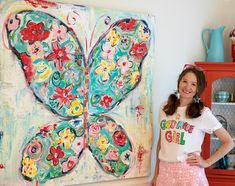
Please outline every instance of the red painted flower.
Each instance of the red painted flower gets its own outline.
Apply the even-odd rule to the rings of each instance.
[[[40,41],[44,40],[49,37],[50,32],[46,30],[46,29],[43,23],[40,22],[40,23],[29,22],[27,25],[28,26],[20,31],[20,32],[22,35],[22,40],[28,40],[30,44],[31,43],[32,43],[36,41]]]
[[[54,99],[58,99],[59,101],[58,109],[59,108],[61,108],[64,104],[68,105],[70,104],[69,100],[72,99],[76,98],[77,97],[76,95],[71,93],[72,89],[73,89],[73,85],[71,85],[65,88],[56,87],[55,91],[56,91],[57,94],[55,94],[51,97]]]
[[[122,22],[118,25],[123,29],[121,30],[128,31],[132,31],[134,28],[136,24],[137,20],[136,19],[132,19],[128,20],[130,19],[127,20]]]
[[[115,143],[121,146],[124,146],[126,143],[127,138],[126,137],[125,133],[122,131],[116,131],[113,135],[112,137],[114,142]]]
[[[56,42],[51,46],[53,46],[52,51],[53,49],[53,53],[47,56],[47,59],[50,60],[54,61],[56,64],[57,69],[61,71],[63,66],[62,62],[63,64],[64,62],[70,60],[71,57],[70,56],[67,51],[69,49],[65,47],[60,48],[59,44]]]
[[[60,160],[63,156],[64,158],[64,153],[61,148],[60,146],[59,146],[55,148],[52,146],[50,148],[50,153],[47,157],[46,159],[49,161],[53,160],[51,161],[53,161],[53,165],[55,166],[59,164],[59,158]]]
[[[104,96],[103,96],[100,102],[100,105],[106,108],[108,108],[112,102],[113,99],[111,99],[113,98],[106,95]]]
[[[132,46],[130,51],[130,55],[131,55],[137,58],[142,58],[146,55],[147,51],[147,47],[146,44],[141,42],[142,43],[137,43],[133,45]]]

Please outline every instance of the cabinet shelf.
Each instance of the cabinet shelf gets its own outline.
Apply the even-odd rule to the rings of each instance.
[[[221,102],[212,102],[212,105],[224,105],[235,106],[235,102],[225,102],[227,103]]]

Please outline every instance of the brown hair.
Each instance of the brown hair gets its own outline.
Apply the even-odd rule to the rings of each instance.
[[[197,81],[197,92],[194,98],[197,96],[200,96],[206,87],[206,81],[205,76],[203,71],[195,66],[191,66],[183,70],[179,76],[177,85],[177,89],[179,88],[179,84],[181,80],[187,73],[191,72],[196,75]],[[197,102],[193,102],[188,105],[186,111],[186,116],[190,118],[197,118],[197,117],[201,116],[201,112],[204,107],[204,103],[200,100]],[[178,105],[179,107],[180,102],[176,94],[171,94],[168,98],[167,104],[163,107],[163,111],[168,115],[172,115],[176,112]]]

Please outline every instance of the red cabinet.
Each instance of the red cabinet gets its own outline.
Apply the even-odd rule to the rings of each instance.
[[[234,140],[235,136],[235,132],[231,128],[235,126],[235,102],[230,102],[222,103],[216,102],[214,95],[216,91],[222,90],[226,90],[232,94],[230,95],[235,95],[235,62],[195,62],[195,65],[199,67],[204,70],[206,77],[207,82],[207,86],[201,97],[204,102],[206,106],[210,107],[213,113],[213,114],[224,115],[228,115],[224,117],[229,119],[225,120],[229,126],[228,129]],[[216,166],[216,164],[211,167],[206,169],[206,173],[210,186],[235,186],[235,166],[229,168],[223,169],[218,167],[218,161]],[[211,135],[207,134],[204,141],[202,149],[202,156],[207,159],[212,151],[216,149],[215,144],[220,141]],[[235,148],[230,153],[235,156]]]

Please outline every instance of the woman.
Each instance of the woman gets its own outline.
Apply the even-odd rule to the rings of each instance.
[[[154,177],[152,183],[153,186],[174,186],[178,185],[197,186],[207,186],[208,182],[203,168],[209,167],[229,152],[234,147],[234,143],[231,137],[214,116],[209,108],[205,107],[199,96],[200,96],[206,86],[205,76],[203,71],[192,65],[183,70],[179,77],[177,86],[178,90],[176,93],[170,95],[166,104],[162,107],[159,115],[160,127],[160,135],[157,147],[157,158]],[[213,133],[218,137],[222,144],[216,152],[207,159],[203,159],[200,154],[201,152],[201,147],[205,133]]]

